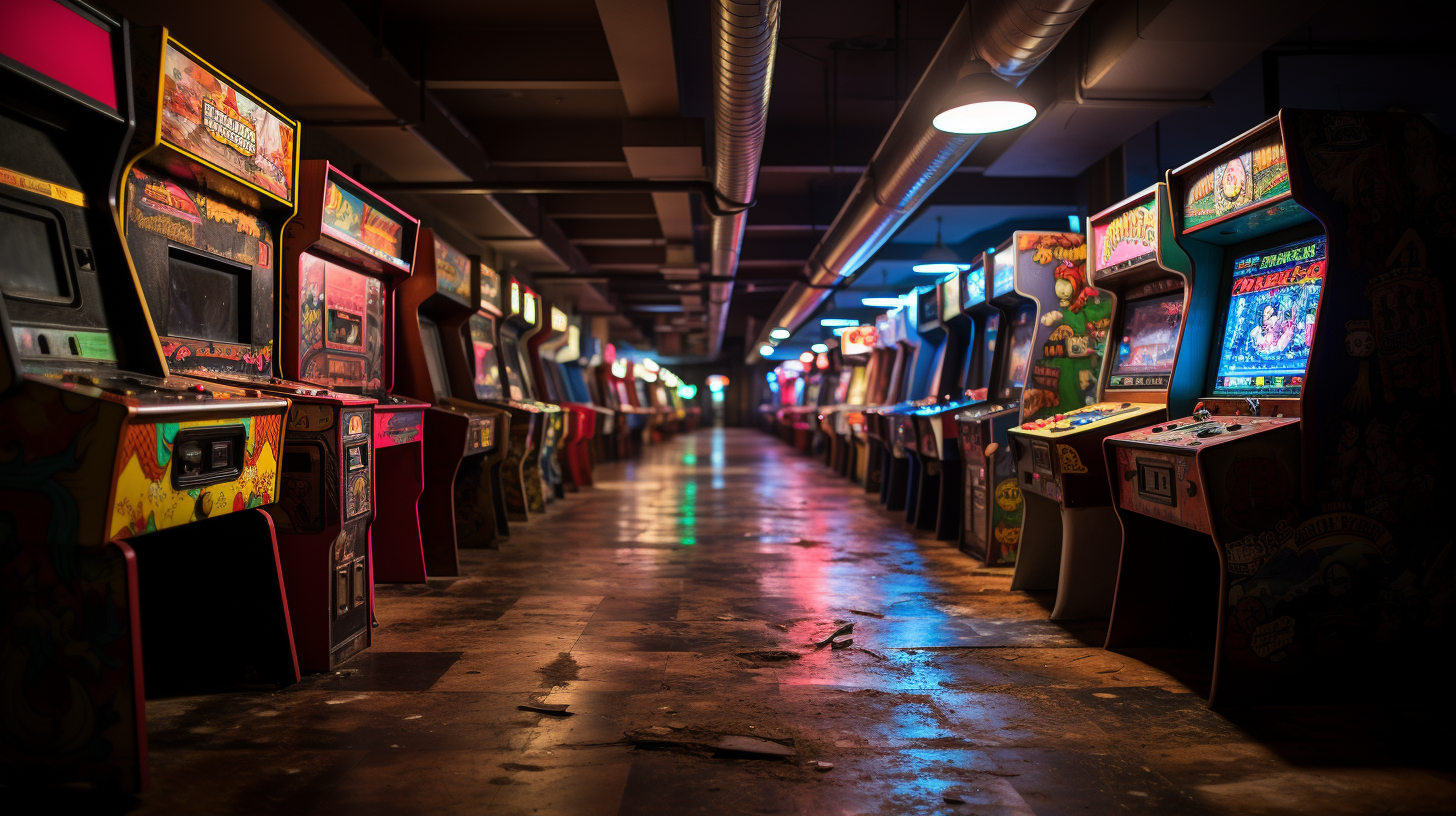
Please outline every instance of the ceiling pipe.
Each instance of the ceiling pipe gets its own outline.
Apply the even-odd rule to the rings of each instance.
[[[707,358],[716,358],[721,349],[747,217],[747,209],[752,206],[761,161],[780,17],[780,0],[743,1],[715,0],[713,9],[714,47],[714,151],[713,182],[718,212],[713,213],[710,236],[710,278],[707,329]]]
[[[805,280],[794,283],[766,322],[757,341],[750,343],[746,362],[753,364],[762,359],[757,349],[769,342],[769,332],[779,327],[795,332],[832,293],[837,285],[860,268],[955,169],[983,137],[951,134],[937,130],[930,124],[946,94],[974,60],[983,60],[995,73],[1017,86],[1033,71],[1088,8],[1093,0],[979,0],[963,9],[860,178],[850,196],[807,261]]]

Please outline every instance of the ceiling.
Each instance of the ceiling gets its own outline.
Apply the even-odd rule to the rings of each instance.
[[[710,177],[712,134],[711,24],[709,0],[233,0],[225,5],[159,0],[113,0],[115,9],[140,24],[165,23],[190,48],[305,123],[305,157],[328,157],[372,184],[435,182],[609,182],[700,181]],[[933,244],[938,216],[946,243],[969,256],[1020,227],[1057,228],[1124,194],[1261,119],[1273,87],[1281,104],[1427,109],[1449,131],[1453,92],[1435,65],[1449,65],[1449,45],[1435,27],[1407,29],[1419,12],[1379,15],[1355,0],[1300,0],[1272,9],[1254,0],[1231,0],[1230,18],[1251,15],[1276,30],[1248,34],[1248,26],[1200,27],[1189,0],[1100,0],[1023,88],[1044,114],[1018,133],[984,140],[818,316],[870,316],[853,304],[864,294],[916,285],[908,265]],[[788,0],[783,6],[756,205],[749,214],[723,349],[732,356],[753,340],[837,214],[964,4],[961,0]],[[465,250],[485,254],[583,313],[609,317],[613,338],[651,348],[666,360],[704,352],[708,221],[697,194],[678,191],[485,195],[397,192],[392,198]],[[1068,104],[1059,76],[1099,59],[1112,66],[1098,76],[1106,95],[1134,95],[1137,76],[1170,105],[1110,108]],[[1129,12],[1139,34],[1111,58],[1106,53]],[[784,347],[808,345],[824,335],[815,318]],[[1272,87],[1265,57],[1270,43],[1280,50]]]

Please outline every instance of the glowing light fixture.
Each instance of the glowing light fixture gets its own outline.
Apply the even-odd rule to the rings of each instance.
[[[799,360],[803,363],[808,364],[813,362],[815,358],[814,352],[804,352],[799,356]]]
[[[769,344],[765,344],[760,347],[759,351],[760,355],[766,358],[768,357],[772,357],[775,351],[775,347]]]
[[[713,374],[707,378],[707,384],[710,392],[715,393],[720,393],[724,391],[729,382],[729,378],[724,375]]]
[[[681,384],[677,390],[678,396],[684,399],[692,400],[696,396],[698,389],[696,385],[688,384]]]
[[[613,376],[619,379],[627,378],[628,370],[628,358],[618,357],[611,362],[611,372]]]
[[[1006,131],[1026,125],[1035,118],[1037,111],[1014,87],[996,75],[984,61],[976,60],[970,67],[970,72],[958,79],[931,123],[934,127],[945,132],[957,134],[986,134]]]
[[[1069,231],[1080,234],[1081,230],[1080,218],[1076,215],[1069,215],[1068,217]]]
[[[568,319],[566,314],[554,305],[551,309],[551,326],[553,331],[560,332],[566,331],[568,324]]]
[[[876,308],[895,308],[903,305],[905,299],[898,297],[868,297],[861,300],[864,306]]]
[[[820,325],[827,328],[850,327],[859,326],[859,321],[854,319],[832,318],[820,319]]]
[[[660,368],[659,364],[654,360],[649,358],[644,360],[642,366],[650,372],[658,372]]]
[[[941,229],[942,218],[937,216],[936,220],[937,226],[936,241],[934,246],[923,255],[921,261],[912,266],[912,271],[922,274],[946,274],[964,271],[970,269],[970,264],[962,263],[956,252],[945,245],[942,238]]]
[[[828,347],[827,344],[822,343],[818,343],[811,346],[811,350],[815,353],[824,353],[828,351]]]
[[[770,331],[769,337],[775,340],[782,340],[787,339],[791,336],[792,332],[785,328],[779,327]]]

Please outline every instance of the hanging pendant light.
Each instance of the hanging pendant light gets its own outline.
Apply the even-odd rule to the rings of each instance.
[[[1036,109],[1014,87],[992,72],[988,64],[981,60],[976,60],[966,68],[968,72],[957,80],[932,122],[936,129],[949,133],[967,135],[989,134],[1013,129],[1027,124],[1036,117]]]
[[[942,217],[936,216],[937,232],[935,245],[923,255],[921,260],[911,268],[915,273],[926,274],[946,274],[968,270],[971,265],[962,262],[956,252],[945,245],[942,238],[941,229]]]

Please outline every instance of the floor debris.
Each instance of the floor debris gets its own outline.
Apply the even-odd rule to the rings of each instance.
[[[798,653],[785,650],[757,650],[737,653],[737,657],[754,662],[780,662],[798,660],[803,656]]]
[[[854,609],[849,609],[851,613],[872,618],[883,619],[886,615],[879,613],[870,611]]]
[[[824,761],[815,761],[810,764],[817,771],[822,772],[826,772],[834,769],[835,765],[832,763]]]
[[[965,804],[967,800],[966,798],[967,794],[962,790],[954,788],[950,788],[942,791],[942,798],[946,803],[955,804]]]
[[[572,712],[568,711],[569,704],[560,704],[538,703],[532,703],[522,704],[517,706],[518,710],[548,714],[559,716],[572,716],[577,712]]]
[[[837,638],[843,635],[847,635],[852,633],[854,628],[854,623],[850,622],[842,625],[829,635],[813,644],[815,647],[822,647],[831,643]]]
[[[853,645],[854,641],[852,637],[837,638],[831,642],[831,648],[834,650],[840,650],[845,649]]]

